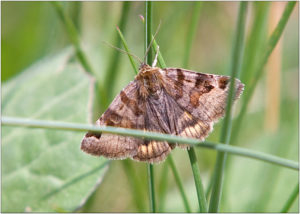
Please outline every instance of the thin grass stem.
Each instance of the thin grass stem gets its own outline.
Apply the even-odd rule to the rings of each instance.
[[[177,184],[180,191],[181,196],[184,202],[185,207],[187,211],[187,212],[191,212],[187,210],[190,210],[189,205],[187,201],[187,198],[182,187],[183,186],[177,171],[175,167],[175,165],[172,158],[172,156],[170,153],[169,157],[170,158],[172,163],[169,164],[172,164],[173,162],[173,168],[171,165],[172,171],[173,173]],[[152,46],[156,54],[157,52],[158,54],[158,61],[162,69],[167,67],[165,62],[163,58],[161,53],[158,48],[158,45],[153,35],[151,35],[151,39],[153,40]],[[145,18],[141,17],[142,22],[145,23],[144,19]],[[161,206],[162,208],[162,205]]]
[[[119,67],[120,57],[120,52],[118,51],[114,51],[113,50],[111,58],[110,56],[111,61],[109,63],[108,69],[105,78],[105,87],[107,90],[107,95],[109,98],[112,97],[113,88],[114,88],[116,81],[117,74],[119,70],[118,67]],[[131,2],[127,1],[123,2],[122,10],[118,26],[124,33],[126,25],[128,19]],[[114,45],[119,48],[120,48],[121,44],[121,39],[118,34],[116,34],[114,40],[115,41]]]
[[[236,33],[234,43],[232,59],[231,66],[231,80],[229,92],[227,101],[226,112],[223,124],[221,133],[220,142],[225,144],[229,144],[230,137],[231,131],[231,125],[232,107],[234,99],[235,89],[235,79],[240,72],[241,62],[243,49],[243,45],[245,29],[246,16],[247,8],[247,2],[241,2],[239,12]],[[226,153],[220,152],[222,153],[218,153],[215,168],[213,182],[212,188],[212,192],[210,200],[209,212],[219,212],[219,207],[222,191],[223,180],[225,163],[226,163]]]
[[[198,200],[199,208],[199,212],[203,213],[207,212],[207,203],[201,179],[200,172],[195,151],[193,147],[191,147],[188,151],[190,161],[194,177],[194,178],[196,189]]]
[[[93,75],[96,75],[95,71],[92,68],[92,67],[88,61],[87,58],[80,45],[79,33],[78,33],[74,24],[70,18],[64,11],[62,6],[60,2],[54,2],[56,1],[50,3],[54,6],[54,7],[64,26],[66,30],[68,36],[75,49],[77,57],[78,57],[79,61],[84,68],[87,72]]]
[[[82,29],[81,23],[82,9],[82,7],[83,3],[81,2],[77,2],[73,4],[72,5],[72,11],[70,16],[73,21],[75,27],[80,34]]]
[[[165,68],[167,67],[165,62],[163,58],[161,53],[158,48],[158,45],[153,35],[152,34],[151,38],[153,41],[152,46],[156,54],[157,52],[158,54],[158,63],[159,63],[161,68]],[[141,20],[145,25],[145,21],[143,17],[141,15]]]
[[[144,206],[145,208],[143,199],[140,185],[138,183],[137,179],[135,175],[134,170],[131,163],[127,161],[124,161],[123,164],[124,167],[127,175],[128,175],[128,179],[131,185],[131,188],[134,194],[133,194],[134,199],[136,202],[137,207],[140,213],[141,212],[145,212],[144,208]],[[138,74],[138,69],[135,62],[134,62],[133,58],[129,49],[126,41],[119,27],[116,28],[121,40],[124,47],[126,51],[131,64],[133,69],[135,72],[135,74]],[[133,176],[134,178],[130,177]]]
[[[294,188],[292,193],[284,205],[284,206],[280,212],[283,213],[287,213],[291,207],[297,197],[299,193],[299,183],[298,183],[295,188]]]
[[[181,196],[184,203],[185,208],[187,212],[191,212],[190,206],[189,206],[187,198],[183,188],[182,182],[180,178],[176,168],[171,154],[170,154],[169,158],[169,162],[174,176],[177,184],[180,191]],[[154,38],[155,37],[152,37],[153,41],[153,47],[156,53],[158,51],[158,61],[162,69],[167,67],[161,54],[159,50],[158,50],[158,46]]]
[[[189,27],[186,42],[185,47],[186,47],[184,52],[183,59],[183,68],[187,68],[189,63],[190,54],[192,45],[195,37],[196,36],[196,32],[199,21],[200,14],[200,10],[202,5],[202,2],[200,1],[196,1],[195,3],[194,1],[192,16],[191,23]]]
[[[237,118],[233,127],[235,131],[236,132],[232,133],[231,140],[232,144],[236,144],[238,133],[240,133],[240,128],[242,127],[242,123],[249,103],[252,96],[254,92],[254,90],[259,80],[262,76],[264,72],[263,73],[263,69],[268,60],[268,59],[275,47],[280,38],[289,18],[291,14],[296,3],[296,1],[290,1],[292,2],[287,2],[287,4],[284,11],[282,16],[278,24],[268,40],[263,56],[257,66],[256,71],[254,78],[247,88],[248,88],[247,92],[244,95],[244,100],[242,105],[241,110]]]
[[[145,2],[146,6],[146,9],[145,14],[146,12],[145,27],[145,51],[149,48],[148,54],[147,52],[146,55],[146,62],[147,64],[151,64],[153,60],[152,51],[152,47],[150,47],[149,46],[151,42],[152,38],[152,6],[153,2],[149,1],[147,1]]]
[[[98,92],[99,96],[102,95],[100,96],[102,97],[97,99],[101,100],[99,108],[103,109],[107,106],[107,101],[106,92],[103,87],[100,83],[99,78],[97,74],[92,67],[87,58],[86,55],[82,49],[80,45],[79,35],[74,24],[70,18],[64,11],[60,2],[54,2],[56,1],[52,2],[51,2],[65,27],[68,36],[74,48],[78,59],[85,71],[91,74],[96,77],[97,81],[95,86]]]
[[[199,209],[200,212],[207,212],[207,203],[205,195],[203,189],[203,187],[200,175],[200,171],[198,165],[196,156],[195,151],[193,147],[192,147],[188,150],[189,160],[190,158],[191,167],[193,172],[195,185],[198,199]],[[200,10],[202,3],[200,2],[195,2],[194,9],[191,22],[186,40],[186,45],[183,63],[183,66],[185,69],[188,65],[190,54],[191,47],[196,33],[197,27],[199,20]]]
[[[155,213],[156,211],[155,195],[153,194],[155,194],[154,183],[154,172],[153,165],[149,163],[147,164],[148,174],[148,181],[149,197],[150,211],[151,213]]]
[[[145,15],[146,19],[145,21],[146,25],[145,26],[145,52],[149,47],[149,51],[146,54],[146,63],[148,64],[152,63],[152,48],[150,47],[148,46],[150,45],[152,36],[152,2],[150,1],[146,1],[145,4]],[[147,169],[148,175],[148,183],[150,208],[150,212],[154,213],[156,212],[155,199],[154,177],[154,172],[153,165],[149,163],[147,164],[148,170]]]
[[[184,203],[185,208],[187,212],[191,212],[190,206],[189,206],[187,198],[183,188],[182,182],[180,178],[176,168],[171,154],[170,153],[169,159],[170,160],[168,160],[172,170],[176,183],[178,186],[182,199]],[[152,35],[153,43],[152,45],[156,54],[158,51],[158,61],[162,69],[167,67],[161,53],[158,49],[158,45],[157,45],[156,41]]]
[[[254,17],[252,26],[248,36],[247,43],[245,46],[245,51],[243,59],[241,78],[241,80],[247,87],[250,80],[253,76],[253,72],[258,61],[262,56],[262,46],[266,43],[267,37],[267,23],[269,11],[270,6],[271,2],[253,2],[253,7]]]
[[[162,170],[158,187],[159,187],[158,190],[159,200],[158,207],[157,211],[160,213],[164,212],[165,204],[165,202],[168,186],[169,181],[168,178],[169,169],[168,171],[169,166],[167,162],[164,162],[163,165]],[[167,160],[171,157],[169,156]]]
[[[182,199],[183,200],[186,211],[187,212],[191,212],[191,210],[185,193],[183,187],[182,182],[180,178],[176,168],[171,154],[169,156],[169,160],[168,160],[172,170],[176,183],[178,186]],[[152,35],[153,42],[153,46],[152,44],[156,54],[158,51],[158,61],[162,69],[167,67],[161,53],[158,49],[158,45],[157,45],[156,41]]]
[[[218,151],[225,152],[237,155],[255,159],[275,164],[296,170],[299,170],[298,162],[279,157],[261,152],[235,146],[217,143],[207,142],[200,142],[199,139],[185,138],[173,135],[153,132],[144,131],[132,129],[119,128],[107,126],[97,126],[75,123],[71,123],[55,121],[48,121],[19,118],[7,117],[3,116],[1,119],[1,124],[4,126],[15,126],[33,128],[40,128],[73,131],[85,132],[89,131],[101,133],[106,133],[117,134],[127,136],[131,136],[139,138],[156,140],[159,141],[166,141],[172,143],[186,144],[203,148],[213,149]]]
[[[174,176],[176,182],[178,187],[183,200],[184,205],[186,212],[190,213],[191,211],[190,205],[189,205],[186,194],[185,194],[182,182],[179,176],[179,174],[177,170],[173,159],[172,156],[169,156],[168,158],[168,162],[170,166]]]
[[[127,54],[131,64],[135,72],[135,74],[138,74],[138,69],[135,62],[134,61],[132,57],[132,55],[130,55],[130,51],[128,47],[127,43],[120,29],[117,26],[117,31],[121,39],[123,45],[125,49],[128,54]]]

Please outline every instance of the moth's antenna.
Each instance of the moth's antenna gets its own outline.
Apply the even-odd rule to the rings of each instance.
[[[139,61],[140,65],[141,63],[142,65],[143,61],[141,61],[141,59],[135,55],[124,50],[114,46],[109,43],[105,41],[102,42],[104,43],[112,48],[113,48],[121,52],[121,53],[130,55]]]
[[[144,60],[143,60],[145,63],[146,58],[151,46],[152,46],[152,42],[153,43],[156,36],[159,30],[161,25],[161,21],[160,21],[156,31],[147,49],[145,53]]]
[[[152,64],[152,67],[155,67],[157,63],[157,59],[159,51],[159,47],[157,44],[157,51],[155,55],[155,58]]]

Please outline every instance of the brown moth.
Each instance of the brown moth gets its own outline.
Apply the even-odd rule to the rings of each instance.
[[[196,138],[203,141],[213,129],[213,124],[219,119],[224,116],[229,86],[230,77],[226,76],[207,74],[192,71],[179,68],[167,68],[163,69],[142,64],[137,75],[134,80],[128,84],[112,102],[109,107],[97,121],[96,124],[100,126],[110,126],[150,131],[176,135],[180,136]],[[126,136],[104,133],[100,134],[98,133],[88,132],[83,139],[81,145],[81,149],[86,152],[93,155],[106,157],[112,159],[120,159],[131,158],[138,161],[143,161],[153,163],[161,162],[165,159],[172,149],[178,146],[182,148],[189,148],[189,145],[179,145],[173,144],[163,141],[147,140]],[[237,78],[235,81],[235,100],[239,98],[243,90],[244,86]]]

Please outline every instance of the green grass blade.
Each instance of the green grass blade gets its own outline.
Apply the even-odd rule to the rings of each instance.
[[[155,213],[156,211],[155,193],[154,182],[154,172],[153,165],[148,163],[147,165],[148,171],[148,182],[149,196],[150,212]]]
[[[206,212],[207,212],[207,205],[206,198],[204,192],[200,174],[200,172],[196,156],[195,151],[193,147],[191,147],[188,151],[189,156],[194,178],[197,194],[199,206],[199,212],[203,213]]]
[[[191,211],[191,209],[187,199],[187,197],[184,191],[183,185],[178,173],[173,159],[172,156],[169,156],[168,159],[169,164],[173,173],[175,180],[179,189],[180,193],[182,197],[186,212],[190,213]]]
[[[174,167],[171,166],[172,170],[173,173],[177,184],[180,191],[181,196],[184,202],[186,210],[188,210],[190,209],[187,201],[186,195],[182,187],[183,186],[179,176],[176,176],[176,174],[178,175],[177,171],[173,162]],[[151,39],[153,40],[152,46],[156,54],[157,52],[158,54],[158,61],[162,69],[167,67],[165,62],[160,51],[159,51],[157,42],[156,41],[153,36],[154,35],[151,35]],[[172,159],[171,153],[169,156],[169,159]],[[144,24],[144,20],[142,16],[142,21]]]
[[[82,30],[81,22],[82,10],[82,8],[83,2],[77,2],[73,4],[72,3],[72,8],[71,12],[72,11],[70,16],[73,21],[75,27],[78,31],[80,34]]]
[[[152,47],[154,49],[155,53],[158,53],[158,63],[159,63],[161,68],[165,68],[167,67],[165,62],[163,58],[161,53],[158,48],[158,45],[153,35],[151,35],[151,39],[153,40]],[[141,19],[144,24],[145,24],[144,18],[141,15]]]
[[[158,207],[157,211],[160,213],[164,212],[166,198],[168,187],[169,180],[168,179],[169,167],[168,163],[165,162],[161,164],[163,164],[162,171],[161,176],[160,174],[160,179],[158,187],[158,191],[159,199]],[[166,159],[168,160],[170,156]]]
[[[117,30],[119,34],[122,41],[124,47],[127,52],[130,53],[130,51],[128,47],[127,43],[122,33],[118,27]],[[129,53],[128,56],[134,70],[135,70],[136,74],[138,73],[138,70],[131,55]],[[159,53],[158,60],[160,64],[164,64],[164,62],[160,52]],[[157,46],[158,48],[157,42],[156,44],[155,40],[152,46],[155,50],[156,52],[157,50]],[[153,39],[154,37],[152,36],[151,38]],[[151,187],[152,189],[152,186]]]
[[[186,210],[190,209],[188,204],[187,199],[184,192],[179,176],[176,178],[175,171],[174,173],[173,169],[177,169],[175,168],[172,169],[175,179],[178,179],[177,184],[181,194],[181,196],[184,202]],[[155,40],[153,42],[153,47],[156,53],[158,51],[158,57],[158,61],[162,68],[166,68],[166,65],[163,58],[161,54],[158,50],[158,46]],[[199,182],[195,182],[196,185],[200,184]],[[201,189],[202,188],[198,186],[197,189]],[[197,175],[201,173],[194,173]],[[202,195],[202,199],[203,198],[204,195]],[[192,169],[194,169],[193,166]],[[200,200],[202,200],[201,199],[197,199]],[[188,210],[187,212],[189,212]]]
[[[182,182],[180,178],[176,168],[172,157],[170,153],[168,160],[174,176],[176,183],[178,187],[184,204],[186,211],[187,212],[191,212],[191,210],[185,193],[183,187]],[[158,53],[158,61],[160,65],[161,68],[165,68],[167,67],[161,53],[158,48],[158,46],[153,36],[152,37],[153,41],[153,45],[152,45],[155,52],[156,53]]]
[[[126,41],[120,29],[118,28],[120,27],[117,27],[117,31],[121,39],[123,45],[125,49],[128,54],[127,54],[131,64],[135,72],[135,74],[138,74],[138,69],[133,59],[129,49]]]
[[[243,44],[244,38],[246,17],[247,7],[247,2],[241,2],[239,11],[237,27],[234,43],[233,53],[231,65],[232,66],[231,71],[231,82],[227,101],[226,112],[224,120],[220,139],[221,143],[229,144],[230,135],[231,131],[231,126],[232,106],[233,104],[235,87],[234,80],[238,75],[240,71],[243,48]],[[222,191],[223,180],[224,170],[226,159],[226,153],[218,153],[215,169],[214,175],[215,177],[211,179],[214,181],[212,188],[212,192],[210,200],[209,212],[219,212],[219,207]]]
[[[95,98],[99,101],[99,106],[100,110],[104,110],[104,109],[107,105],[107,101],[106,92],[103,87],[100,83],[97,73],[94,71],[87,58],[80,45],[79,35],[74,24],[71,19],[67,16],[62,7],[60,2],[51,2],[65,27],[70,40],[76,52],[76,55],[79,61],[85,70],[87,72],[91,74],[96,77],[97,81],[96,86],[96,90],[100,93],[96,93],[100,96]]]
[[[251,85],[247,86],[248,90],[244,93],[243,99],[243,103],[239,114],[234,125],[234,130],[236,131],[232,134],[231,139],[232,144],[236,144],[237,137],[240,130],[243,119],[247,110],[248,105],[251,98],[254,92],[254,90],[259,80],[262,76],[264,72],[263,73],[263,69],[268,60],[268,59],[280,38],[289,18],[291,14],[296,3],[295,1],[291,2],[288,2],[286,6],[282,16],[278,24],[273,32],[270,37],[267,43],[264,54],[257,66],[255,76],[253,80],[250,84]]]
[[[77,131],[84,132],[91,131],[101,133],[101,132],[135,137],[160,141],[166,141],[171,143],[188,144],[196,146],[203,148],[213,149],[218,151],[225,152],[237,155],[251,158],[275,164],[296,170],[299,170],[298,162],[282,158],[276,156],[253,150],[224,144],[208,142],[200,142],[199,139],[185,138],[173,135],[138,130],[132,129],[119,128],[106,126],[96,126],[83,124],[62,122],[56,121],[50,121],[36,120],[20,118],[7,117],[3,116],[1,120],[1,124],[7,126],[16,126],[32,128],[41,128],[61,130],[72,131]]]
[[[290,208],[294,202],[299,193],[299,183],[298,183],[295,188],[294,188],[292,193],[286,202],[284,206],[280,212],[283,213],[287,213]]]
[[[255,65],[262,56],[262,50],[263,44],[265,44],[267,40],[267,27],[269,10],[270,6],[270,2],[252,2],[253,12],[253,18],[250,32],[249,32],[244,52],[242,67],[242,72],[240,77],[241,83],[242,81],[245,85],[247,91],[249,80],[253,77],[253,73],[255,68],[254,64]],[[229,158],[226,163],[228,167],[231,167],[234,159]],[[207,188],[207,195],[211,189],[212,188]],[[230,144],[234,146],[234,142],[231,141]],[[234,135],[235,128],[233,129],[232,135]],[[209,187],[211,187],[211,180]],[[229,171],[229,168],[225,169]]]
[[[87,58],[82,49],[80,46],[79,34],[78,33],[74,24],[70,18],[64,11],[60,2],[51,2],[55,9],[62,22],[63,23],[70,40],[74,47],[76,52],[76,54],[80,62],[86,71],[91,74],[96,75],[95,71],[92,68],[90,64],[87,59]]]
[[[152,2],[150,1],[146,1],[145,4],[145,13],[146,21],[145,30],[145,49],[146,51],[151,42],[152,34]],[[156,212],[155,199],[154,177],[154,172],[153,165],[151,164],[147,164],[148,170],[147,169],[148,174],[149,196],[150,208],[150,212],[154,213]],[[152,62],[152,49],[151,46],[146,56],[146,63],[148,64]]]
[[[142,194],[140,185],[137,183],[139,183],[135,175],[135,173],[131,163],[128,161],[124,160],[122,163],[124,168],[133,192],[133,197],[136,203],[135,203],[140,213],[141,212],[145,212],[145,207],[143,199],[143,194]],[[123,45],[126,51],[131,64],[136,75],[138,73],[138,69],[131,55],[130,56],[130,51],[128,47],[127,43],[119,27],[117,27],[117,31],[119,35]]]
[[[193,12],[191,23],[189,27],[185,47],[186,47],[184,52],[183,59],[183,68],[187,68],[188,66],[190,55],[192,45],[195,37],[198,24],[199,23],[200,11],[202,4],[203,3],[199,1],[195,1],[193,7]]]
[[[126,51],[132,66],[135,72],[135,74],[138,74],[138,69],[132,57],[132,55],[130,55],[130,51],[128,47],[127,43],[120,29],[117,26],[117,31],[121,39],[123,45]],[[154,180],[153,170],[153,166],[151,165],[152,166],[148,166],[148,172],[150,176],[151,179],[149,179],[149,189],[151,189],[150,193],[151,195],[149,198],[150,198],[150,204],[156,203],[155,202],[155,200],[153,198],[152,194],[154,193],[153,178]],[[140,191],[134,186],[136,185],[131,185],[133,190],[136,194],[137,193],[134,197],[139,210],[142,211],[143,211],[144,206],[140,205],[142,199]],[[127,168],[130,166],[129,163],[125,165],[123,165]],[[133,173],[133,169],[129,170]],[[152,200],[154,200],[154,201],[152,203]],[[155,205],[154,206],[155,208]]]
[[[108,97],[111,98],[114,86],[115,86],[117,74],[119,70],[118,67],[119,67],[120,57],[120,52],[114,50],[110,59],[108,70],[105,77],[105,87],[107,90]],[[123,32],[125,31],[125,27],[128,19],[131,2],[125,1],[123,3],[121,15],[118,26]],[[121,41],[120,37],[116,34],[115,37],[114,41],[115,41],[114,45],[119,48],[121,45]]]
[[[172,170],[175,180],[180,192],[182,199],[184,203],[185,208],[187,212],[191,212],[191,210],[185,193],[183,187],[182,182],[180,178],[176,168],[172,157],[170,153],[169,158],[169,160],[168,160]],[[155,52],[156,54],[158,51],[158,61],[162,69],[167,67],[163,58],[160,51],[158,50],[158,46],[155,40],[153,40],[153,45],[152,45]],[[154,39],[153,35],[152,38],[153,39]]]
[[[198,165],[196,156],[195,151],[193,147],[191,147],[188,151],[190,161],[192,170],[193,172],[195,185],[198,199],[199,208],[200,212],[207,212],[207,203],[205,195],[203,189],[203,187],[200,175],[200,171]],[[189,30],[186,41],[186,45],[184,57],[183,66],[185,69],[188,65],[189,60],[191,47],[195,36],[198,23],[199,20],[200,10],[202,3],[200,2],[195,2],[191,25],[190,24]]]
[[[270,5],[270,2],[252,2],[253,6],[254,18],[252,26],[247,41],[248,39],[245,49],[245,53],[243,59],[241,80],[247,87],[250,80],[253,76],[253,74],[255,67],[254,67],[262,56],[262,48],[265,43],[267,39],[267,24]]]
[[[294,169],[299,170],[299,165],[294,161],[289,160],[272,155],[267,154],[262,152],[256,151],[235,146],[228,145],[224,144],[214,144],[212,147],[212,144],[208,142],[202,142],[201,145],[203,147],[214,149],[218,151],[226,152],[237,155],[255,159],[272,163],[288,167]],[[201,146],[199,144],[196,146]]]
[[[154,2],[148,1],[145,2],[146,5],[145,10],[146,16],[145,24],[146,22],[145,29],[145,51],[147,50],[151,42],[152,38],[152,3]],[[152,47],[150,47],[148,53],[146,53],[146,62],[147,64],[151,64],[153,60],[152,53]]]

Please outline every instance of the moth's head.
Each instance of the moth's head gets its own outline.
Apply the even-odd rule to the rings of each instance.
[[[139,68],[139,73],[144,73],[153,69],[152,67],[147,64],[143,63],[142,62]]]
[[[140,87],[140,94],[144,96],[142,97],[145,97],[151,94],[152,95],[159,93],[161,86],[159,74],[159,68],[148,66],[150,65],[145,64],[141,64],[139,71],[139,73],[136,77],[136,79],[139,83]]]

